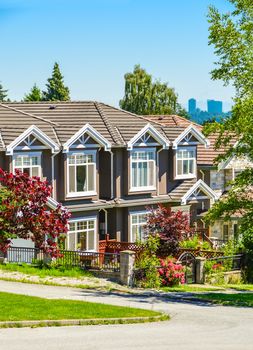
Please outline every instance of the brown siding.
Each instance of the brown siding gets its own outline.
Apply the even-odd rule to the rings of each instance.
[[[111,155],[109,152],[101,150],[99,153],[99,189],[100,187],[99,197],[103,199],[110,199],[111,197]]]
[[[168,179],[169,163],[169,151],[165,150],[164,150],[159,153],[158,176],[159,190],[160,191],[158,191],[160,195],[165,194],[167,194],[167,183]]]

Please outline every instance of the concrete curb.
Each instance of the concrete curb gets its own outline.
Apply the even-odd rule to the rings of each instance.
[[[0,328],[16,328],[29,327],[33,328],[38,327],[42,327],[65,326],[74,326],[93,325],[97,325],[120,324],[124,324],[154,322],[165,321],[170,319],[169,315],[165,314],[160,314],[162,315],[147,317],[139,317],[117,318],[112,318],[90,319],[56,320],[38,320],[16,321],[0,321]]]

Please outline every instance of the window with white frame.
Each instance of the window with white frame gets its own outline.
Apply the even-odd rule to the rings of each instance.
[[[33,152],[29,153],[20,153],[14,154],[13,159],[13,170],[14,174],[16,169],[17,169],[24,173],[28,174],[31,177],[36,176],[40,177],[41,175],[41,153],[39,152]]]
[[[196,150],[193,148],[178,148],[176,152],[176,178],[188,178],[195,177],[196,175]]]
[[[147,223],[147,215],[148,213],[146,211],[144,212],[130,213],[131,237],[131,242],[142,241],[146,240],[145,239],[145,227]]]
[[[67,160],[67,182],[68,192],[67,190],[69,196],[82,195],[95,194],[96,190],[96,151],[87,151],[83,152],[69,153]]]
[[[90,219],[76,220],[70,221],[69,226],[68,234],[67,247],[70,250],[75,250],[92,251],[96,250],[96,218],[92,218]]]
[[[142,190],[155,189],[156,185],[156,154],[155,149],[147,149],[143,150],[133,150],[131,153],[131,190],[135,191]]]

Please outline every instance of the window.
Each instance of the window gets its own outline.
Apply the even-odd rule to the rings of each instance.
[[[76,250],[93,251],[96,249],[96,220],[97,219],[93,218],[91,219],[87,219],[72,221],[71,220],[69,224],[68,239],[68,249],[72,250]]]
[[[145,240],[145,226],[147,223],[147,213],[146,211],[144,212],[134,213],[130,214],[131,228],[131,242],[141,241]]]
[[[37,153],[33,152],[34,153],[23,153],[15,154],[13,157],[13,173],[17,169],[27,174],[31,177],[36,176],[40,177],[41,175],[41,153]]]
[[[96,151],[90,152],[85,152],[71,153],[68,157],[68,172],[67,170],[68,176],[68,195],[72,196],[81,195],[96,194]]]
[[[156,165],[155,154],[156,154],[154,149],[145,150],[131,151],[131,190],[134,191],[143,190],[156,189]]]
[[[229,228],[227,224],[224,224],[223,227],[223,239],[224,241],[228,241],[229,235]]]
[[[179,148],[176,153],[176,178],[191,178],[196,176],[196,150],[192,148]]]

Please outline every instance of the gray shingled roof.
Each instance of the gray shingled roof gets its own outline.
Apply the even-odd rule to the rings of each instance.
[[[17,102],[0,104],[0,130],[1,134],[0,141],[0,147],[3,149],[5,145],[9,144],[31,125],[35,125],[48,135],[53,140],[57,143],[62,145],[68,140],[87,123],[97,130],[103,136],[114,146],[124,146],[149,122],[164,136],[171,142],[186,128],[182,127],[174,127],[164,126],[155,121],[147,121],[144,117],[136,115],[102,103],[89,101],[83,102]]]

